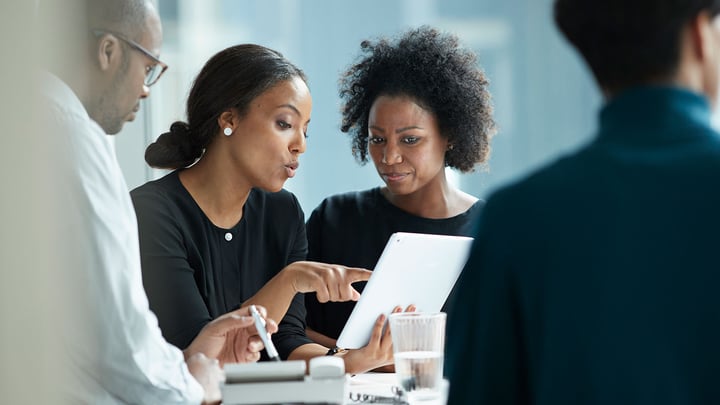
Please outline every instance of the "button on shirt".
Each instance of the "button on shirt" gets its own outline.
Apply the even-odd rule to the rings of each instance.
[[[67,371],[72,381],[66,393],[72,403],[105,404],[196,404],[202,401],[203,389],[188,371],[182,352],[163,340],[155,315],[150,311],[141,279],[137,224],[127,187],[116,159],[113,141],[88,115],[80,101],[70,88],[55,76],[42,74],[42,105],[49,146],[56,148],[57,171],[51,174],[54,186],[62,189],[53,203],[60,204],[66,215],[58,221],[63,237],[58,239],[68,257],[58,259],[69,286],[73,287],[67,326],[58,332],[67,348]]]

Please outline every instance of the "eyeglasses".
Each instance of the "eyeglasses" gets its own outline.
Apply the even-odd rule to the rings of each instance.
[[[152,60],[155,63],[151,66],[146,67],[146,75],[144,84],[149,87],[156,83],[162,75],[168,68],[168,65],[161,61],[149,51],[134,41],[121,34],[112,31],[102,30],[93,30],[92,33],[97,37],[108,34],[116,37],[129,45]]]

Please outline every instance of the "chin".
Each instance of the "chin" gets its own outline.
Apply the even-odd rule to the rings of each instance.
[[[105,133],[109,135],[115,135],[117,134],[123,129],[124,123],[119,123],[121,124],[111,124],[103,125],[102,127]]]
[[[412,194],[415,190],[409,187],[398,186],[385,183],[388,190],[392,195],[399,196]]]
[[[280,184],[265,185],[257,187],[261,189],[264,191],[273,193],[281,191],[283,188],[285,183],[284,182]]]

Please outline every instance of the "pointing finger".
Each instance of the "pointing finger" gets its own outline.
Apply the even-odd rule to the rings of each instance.
[[[372,271],[366,269],[356,268],[347,268],[346,275],[346,279],[351,283],[359,281],[365,281],[369,279],[372,274]]]

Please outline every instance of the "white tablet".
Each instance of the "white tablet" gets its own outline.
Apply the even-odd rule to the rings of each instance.
[[[406,307],[413,303],[421,312],[436,312],[441,309],[460,274],[468,258],[473,239],[469,237],[408,233],[395,233],[390,237],[375,268],[337,341],[338,347],[352,349],[360,348],[368,344],[374,322],[381,313],[388,315],[395,306]]]

